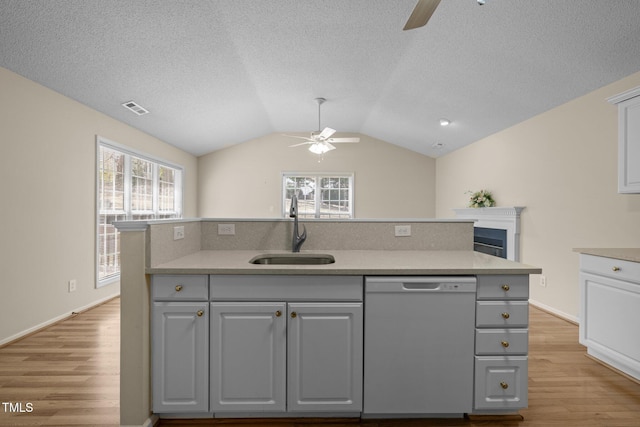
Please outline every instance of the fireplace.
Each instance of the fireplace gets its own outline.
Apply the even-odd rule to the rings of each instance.
[[[454,209],[457,218],[475,220],[474,227],[474,250],[515,261],[520,261],[520,256],[519,252],[520,244],[520,214],[524,207],[493,207],[489,208],[464,208]]]

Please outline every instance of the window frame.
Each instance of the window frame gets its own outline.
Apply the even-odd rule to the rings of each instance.
[[[305,219],[324,220],[347,219],[351,219],[355,218],[354,200],[355,196],[355,174],[352,172],[281,172],[281,201],[282,217],[289,218],[289,212],[287,208],[287,188],[286,179],[294,177],[314,178],[317,185],[319,186],[319,183],[322,178],[347,178],[349,181],[349,209],[348,218],[330,217],[323,217],[321,211],[321,190],[318,186],[315,191],[314,198],[315,210],[313,218],[307,217],[299,217]]]
[[[182,218],[184,207],[184,167],[180,165],[112,141],[100,136],[96,136],[95,162],[96,166],[95,177],[95,287],[99,288],[120,280],[120,272],[100,278],[100,220],[101,213],[100,204],[100,186],[101,182],[100,175],[101,166],[100,161],[100,148],[116,151],[124,155],[123,210],[112,214],[123,215],[127,221],[143,215],[155,219],[166,218],[169,214],[175,218]],[[132,191],[131,177],[132,179],[131,162],[133,157],[152,163],[152,210],[133,210],[131,201]],[[159,171],[160,167],[170,168],[180,172],[175,175],[174,188],[174,211],[159,211],[159,190],[160,186]],[[120,232],[116,232],[118,236]]]

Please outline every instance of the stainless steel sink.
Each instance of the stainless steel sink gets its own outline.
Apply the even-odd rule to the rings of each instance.
[[[331,255],[327,254],[290,253],[289,253],[285,254],[264,254],[256,256],[249,261],[252,264],[262,264],[285,265],[318,265],[331,264],[335,262],[335,258]]]

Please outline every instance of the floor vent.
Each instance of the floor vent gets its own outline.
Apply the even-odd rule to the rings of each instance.
[[[149,113],[149,111],[137,104],[137,103],[133,101],[129,101],[122,104],[125,108],[126,108],[138,115],[143,115]]]

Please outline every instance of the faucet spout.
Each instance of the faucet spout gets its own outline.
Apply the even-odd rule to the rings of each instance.
[[[290,213],[289,216],[294,219],[294,224],[292,240],[292,252],[300,252],[300,249],[307,237],[306,231],[306,227],[302,224],[303,230],[302,234],[299,234],[298,211],[298,203],[297,198],[294,194],[291,201]]]

